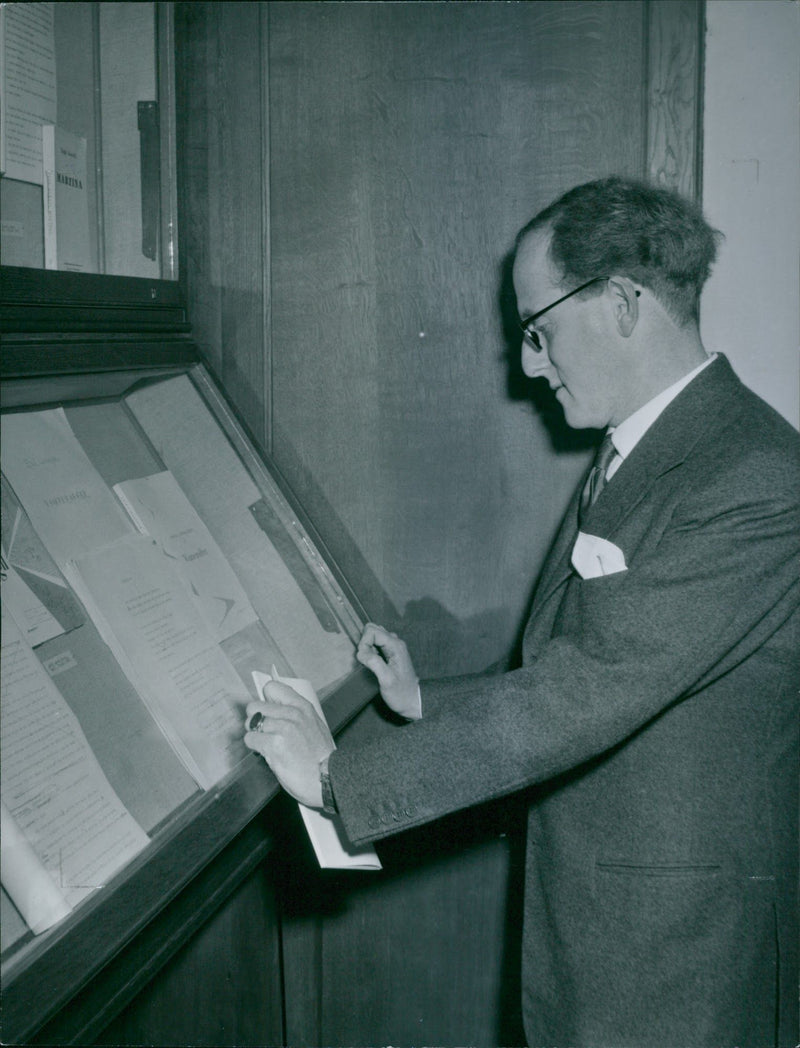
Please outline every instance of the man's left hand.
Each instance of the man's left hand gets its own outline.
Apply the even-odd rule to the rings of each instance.
[[[285,790],[301,803],[311,808],[321,808],[323,803],[320,779],[320,762],[334,750],[335,746],[329,729],[308,701],[288,685],[273,680],[263,688],[264,702],[249,703],[247,707],[247,726],[251,724],[254,714],[259,713],[263,716],[256,730],[248,730],[244,739],[246,745],[263,756]]]

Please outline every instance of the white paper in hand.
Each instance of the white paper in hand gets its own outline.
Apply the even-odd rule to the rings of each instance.
[[[365,870],[381,870],[381,863],[372,847],[356,848],[349,842],[341,820],[338,816],[331,816],[321,811],[299,804],[299,809],[321,868]],[[264,685],[274,680],[291,687],[311,703],[320,717],[325,718],[320,702],[310,682],[302,679],[280,677],[273,665],[271,675],[254,671],[252,677],[260,698]]]

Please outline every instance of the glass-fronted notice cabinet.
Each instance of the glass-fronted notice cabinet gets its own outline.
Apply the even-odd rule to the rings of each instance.
[[[1,6],[2,99],[0,316],[2,351],[2,1042],[85,1043],[103,1028],[272,848],[267,804],[279,790],[264,762],[243,745],[246,704],[257,696],[254,671],[309,680],[335,732],[374,696],[374,682],[354,660],[364,613],[280,475],[263,454],[192,342],[178,270],[171,3],[20,3]]]
[[[353,657],[362,621],[356,606],[203,365],[187,361],[183,366],[116,369],[91,374],[23,375],[5,379],[2,424],[2,825],[3,1040],[20,1043],[80,990],[247,827],[278,789],[265,764],[243,745],[246,703],[257,697],[253,671],[309,679],[334,730],[343,725],[375,692]],[[269,844],[262,835],[252,846],[258,856]]]
[[[175,210],[172,6],[160,3],[34,3],[4,3],[0,9],[0,38],[2,63],[2,120],[0,124],[0,207],[2,211],[2,247],[0,257],[3,265],[167,279],[177,278]]]

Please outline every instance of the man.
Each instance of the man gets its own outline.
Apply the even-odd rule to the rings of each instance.
[[[723,355],[707,356],[698,330],[698,301],[716,251],[715,235],[694,206],[667,191],[616,177],[577,187],[539,215],[518,236],[513,278],[523,328],[522,363],[527,376],[547,378],[571,426],[607,428],[610,437],[571,506],[542,573],[526,629],[522,667],[506,674],[423,682],[420,688],[404,643],[378,626],[367,626],[357,654],[377,676],[385,702],[410,721],[372,744],[333,751],[330,736],[300,697],[276,683],[265,688],[263,732],[248,732],[246,742],[264,755],[285,787],[306,805],[338,809],[353,843],[367,842],[504,794],[530,787],[523,959],[523,1008],[528,1044],[601,1048],[795,1045],[797,1037],[798,628],[800,624],[800,438],[788,424],[738,381]]]

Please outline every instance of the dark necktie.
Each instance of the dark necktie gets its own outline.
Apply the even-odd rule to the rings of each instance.
[[[579,525],[582,525],[585,515],[598,498],[606,482],[606,471],[616,453],[616,449],[612,441],[611,436],[607,434],[599,448],[592,467],[581,494],[578,517]]]

